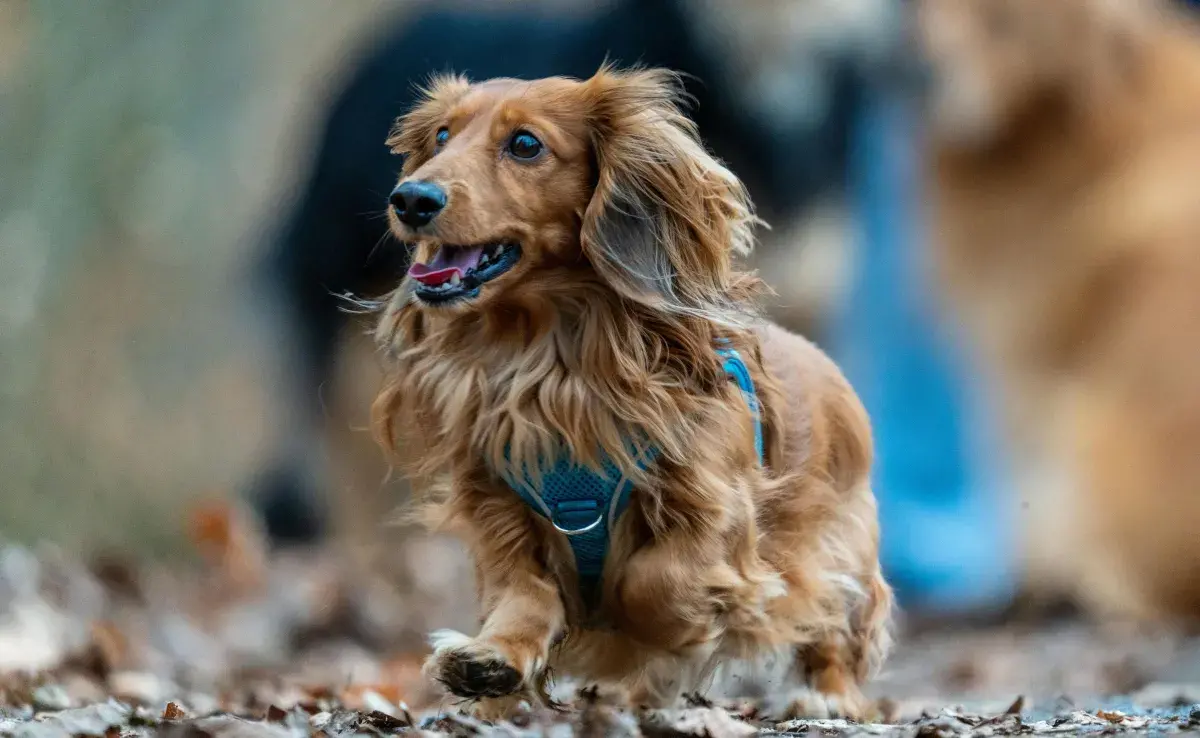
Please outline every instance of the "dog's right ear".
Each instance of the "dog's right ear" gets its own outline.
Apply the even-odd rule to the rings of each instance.
[[[737,275],[731,256],[750,252],[753,243],[752,228],[757,223],[744,185],[703,147],[693,122],[682,113],[679,102],[683,95],[677,76],[663,69],[619,71],[606,66],[581,86],[588,115],[596,170],[595,190],[582,218],[581,243],[585,255],[602,278],[622,297],[663,314],[700,316],[723,323],[736,322],[740,307],[730,301]]]

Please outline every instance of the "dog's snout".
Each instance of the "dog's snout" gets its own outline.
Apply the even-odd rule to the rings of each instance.
[[[446,193],[439,185],[426,181],[406,181],[397,186],[390,196],[390,202],[401,222],[414,228],[426,225],[446,206]]]

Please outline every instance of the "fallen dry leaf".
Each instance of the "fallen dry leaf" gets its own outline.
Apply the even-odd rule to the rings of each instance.
[[[697,738],[739,738],[756,734],[759,730],[753,726],[735,719],[725,710],[712,707],[695,707],[681,710],[651,711],[646,713],[638,723],[644,735],[663,738],[689,736]]]
[[[47,565],[34,554],[0,550],[0,614],[0,629],[38,625],[42,640],[32,642],[42,667],[31,673],[0,672],[0,735],[61,737],[79,733],[127,738],[158,733],[199,736],[389,735],[420,732],[424,736],[542,735],[557,738],[635,738],[639,736],[742,738],[763,730],[826,735],[966,736],[1071,735],[1108,731],[1177,731],[1200,725],[1200,708],[1179,707],[1189,684],[1139,692],[1135,702],[1098,702],[1106,708],[1092,713],[1075,706],[1096,704],[1108,681],[1107,665],[1135,660],[1146,674],[1165,674],[1171,657],[1179,659],[1170,673],[1178,680],[1192,674],[1177,664],[1200,663],[1200,640],[1103,640],[1082,626],[1056,631],[983,631],[968,636],[936,633],[902,645],[874,690],[888,723],[861,724],[843,720],[801,720],[775,725],[766,711],[762,684],[736,682],[739,692],[688,695],[675,709],[643,712],[632,709],[623,690],[554,687],[563,709],[532,709],[514,716],[512,724],[491,725],[451,711],[458,707],[431,693],[419,670],[425,654],[403,645],[441,620],[422,608],[423,590],[404,591],[404,597],[373,599],[362,592],[379,590],[380,578],[363,575],[361,561],[330,550],[308,556],[263,558],[262,581],[231,596],[225,555],[236,550],[232,511],[202,517],[199,538],[226,552],[200,573],[147,567],[121,574],[140,583],[141,600],[94,580],[97,572],[59,554]],[[1089,678],[1075,701],[1055,699],[1064,682],[1042,684],[1040,697],[962,702],[945,690],[945,675],[963,667],[963,654],[989,661],[969,688],[976,694],[1012,696],[1044,674]],[[364,620],[387,625],[380,645],[362,639],[352,624]],[[44,616],[44,622],[12,616],[14,602]],[[1028,671],[1012,670],[1027,658]],[[358,608],[374,608],[367,619]]]
[[[266,578],[267,544],[263,533],[248,510],[229,502],[220,502],[199,506],[191,512],[189,530],[190,538],[200,554],[222,574],[233,596],[243,596],[252,593],[262,587]]]
[[[1126,715],[1119,711],[1114,711],[1098,710],[1095,716],[1113,723],[1120,723],[1125,721]]]

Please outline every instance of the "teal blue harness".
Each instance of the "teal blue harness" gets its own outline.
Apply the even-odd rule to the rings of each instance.
[[[615,524],[628,506],[633,484],[610,459],[604,462],[601,474],[569,458],[560,457],[551,468],[541,470],[540,485],[535,486],[531,477],[511,467],[500,471],[500,476],[532,509],[547,519],[557,530],[566,535],[573,552],[584,601],[591,607],[597,601],[600,581]],[[763,435],[758,397],[748,368],[736,350],[721,347],[716,353],[723,359],[723,370],[741,389],[752,412],[756,450],[761,464],[764,457]],[[650,448],[637,455],[639,471],[645,471],[658,457],[657,449]]]

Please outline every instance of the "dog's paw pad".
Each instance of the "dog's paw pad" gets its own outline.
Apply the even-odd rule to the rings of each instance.
[[[441,654],[437,678],[449,691],[458,696],[474,698],[483,697],[502,697],[516,693],[521,689],[523,679],[521,673],[500,659],[455,650]]]

